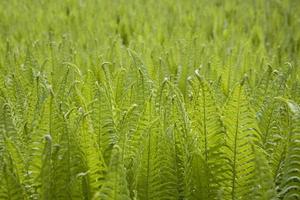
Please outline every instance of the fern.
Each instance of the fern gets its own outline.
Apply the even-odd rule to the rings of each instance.
[[[276,196],[275,184],[273,175],[271,169],[267,160],[267,156],[265,152],[261,148],[252,146],[255,156],[255,173],[254,171],[255,187],[254,185],[253,190],[251,193],[253,197],[250,198],[254,199],[267,200],[273,199],[277,199]]]
[[[252,145],[258,145],[260,138],[259,130],[245,94],[243,83],[238,84],[232,92],[223,110],[223,119],[226,130],[227,135],[226,140],[226,144],[227,148],[225,152],[230,163],[228,163],[230,172],[227,177],[230,181],[227,186],[230,197],[232,199],[246,198],[246,195],[251,192],[250,188],[254,186],[254,175],[255,165],[254,158],[255,160],[255,155],[252,148]]]
[[[122,162],[121,150],[118,146],[114,146],[112,153],[111,160],[110,164],[108,168],[108,173],[106,177],[105,181],[100,191],[94,197],[94,199],[99,199],[104,200],[108,199],[117,200],[121,199],[128,200],[130,199],[129,195],[129,191],[127,187],[126,176],[126,172],[124,166]]]
[[[201,183],[195,184],[194,194],[197,199],[202,195],[202,199],[217,199],[218,193],[222,193],[222,182],[224,174],[223,168],[224,164],[224,157],[221,151],[224,144],[224,130],[212,92],[211,88],[201,75],[196,70],[196,76],[200,84],[196,83],[194,87],[195,93],[192,104],[195,104],[191,109],[193,119],[192,124],[193,133],[196,141],[194,153],[195,155],[195,163],[193,168],[201,172],[196,172],[201,174],[197,176]],[[199,162],[200,170],[197,166],[197,160]]]
[[[300,143],[299,142],[300,136],[299,132],[300,128],[299,129],[300,110],[299,105],[292,101],[288,100],[284,100],[287,104],[290,110],[292,115],[291,117],[292,123],[288,138],[285,158],[282,171],[282,180],[280,186],[280,191],[279,196],[283,199],[295,199],[300,198],[299,193],[300,195],[300,189],[299,182],[300,178],[299,173],[300,169],[299,156]]]
[[[0,158],[0,165],[1,169],[0,178],[1,176],[0,182],[1,186],[0,187],[0,199],[24,199],[24,189],[21,181],[19,177],[22,176],[22,163],[20,157],[15,157],[17,156],[12,157],[12,155],[17,155],[12,152],[12,144],[9,138],[14,138],[14,133],[15,135],[16,130],[11,117],[9,109],[9,105],[2,99],[0,99],[0,104],[1,108],[0,108],[3,114],[0,118],[0,142],[1,146],[0,153],[1,157]]]
[[[11,200],[24,199],[24,191],[22,186],[19,180],[18,176],[15,171],[13,166],[15,165],[11,162],[11,158],[7,155],[5,161],[1,161],[1,176],[0,199],[6,199]]]
[[[41,175],[40,173],[41,179],[41,186],[42,184],[41,193],[41,198],[44,199],[50,199],[54,197],[53,192],[54,194],[53,187],[53,183],[54,183],[52,179],[53,170],[52,161],[52,147],[52,139],[50,135],[46,135],[45,138],[45,143],[42,160]]]
[[[107,168],[107,167],[100,149],[98,144],[96,142],[96,135],[90,131],[86,131],[89,130],[88,125],[88,120],[86,119],[82,122],[83,124],[81,128],[81,139],[80,141],[81,145],[80,145],[82,149],[84,154],[84,158],[87,166],[87,171],[89,179],[89,184],[91,196],[95,195],[100,189],[102,187],[104,180]]]
[[[173,154],[172,150],[167,142],[168,141],[167,136],[161,129],[154,128],[154,129],[151,128],[148,132],[146,137],[144,141],[144,147],[142,151],[141,159],[137,173],[137,195],[138,199],[147,199],[147,200],[160,198],[161,199],[178,199],[177,185],[176,187],[177,181],[176,171],[173,165],[175,157]],[[164,158],[163,156],[168,155]]]
[[[300,3],[292,0],[277,1],[231,0],[196,1],[192,0],[178,1],[101,0],[35,1],[1,0],[0,6],[0,199],[49,200],[105,199],[126,200],[283,200],[300,199],[299,115],[299,71],[300,33],[299,29]]]

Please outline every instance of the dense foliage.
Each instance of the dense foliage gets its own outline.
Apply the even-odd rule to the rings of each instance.
[[[0,0],[0,199],[17,200],[69,200],[73,199],[130,200],[211,200],[215,199],[234,200],[295,200],[300,198],[300,2],[296,0],[137,0],[65,0]]]

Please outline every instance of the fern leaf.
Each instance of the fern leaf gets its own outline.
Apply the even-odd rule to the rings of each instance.
[[[276,200],[275,183],[274,178],[271,169],[267,160],[267,156],[263,149],[260,148],[256,146],[255,148],[253,145],[253,150],[255,154],[255,171],[254,173],[255,185],[252,192],[251,193],[252,199],[263,200]]]
[[[255,120],[254,115],[252,112],[245,94],[243,84],[240,84],[236,86],[231,95],[223,110],[224,124],[227,131],[226,144],[228,148],[225,152],[229,161],[230,169],[229,178],[231,182],[229,186],[230,195],[233,200],[243,198],[250,192],[250,189],[253,185],[254,178],[253,180],[255,165],[254,161],[255,155],[252,149],[252,145],[256,145],[260,139],[260,136],[258,132],[258,127]]]
[[[216,199],[218,195],[221,191],[222,185],[223,173],[222,169],[224,165],[224,157],[222,154],[222,148],[224,144],[225,131],[220,118],[218,109],[215,102],[211,89],[207,82],[198,74],[196,74],[199,84],[195,84],[195,94],[193,98],[192,117],[192,127],[195,137],[195,139],[198,144],[195,145],[195,162],[197,159],[200,163],[198,165],[203,167],[197,167],[194,164],[192,169],[199,170],[203,171],[198,173],[202,174],[202,181],[200,176],[197,177],[201,180],[201,185],[194,185],[198,189],[194,189],[196,196],[202,195],[204,199]],[[201,155],[200,157],[199,152]]]
[[[280,186],[280,191],[279,195],[282,199],[286,200],[291,199],[296,199],[300,198],[300,161],[299,163],[300,157],[300,108],[298,104],[290,100],[284,100],[287,104],[292,114],[292,122],[290,132],[288,137],[288,141],[285,158],[282,171],[282,180]]]
[[[108,168],[108,172],[106,176],[105,181],[100,191],[94,197],[94,199],[107,200],[130,200],[129,193],[129,191],[127,187],[126,174],[126,168],[125,170],[124,165],[122,162],[121,150],[118,146],[114,146],[112,153],[111,160],[110,164]]]

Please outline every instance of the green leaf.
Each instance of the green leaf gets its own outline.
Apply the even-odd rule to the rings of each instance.
[[[126,175],[126,170],[123,163],[121,154],[121,150],[118,146],[114,146],[112,153],[111,160],[110,164],[108,168],[108,172],[105,179],[103,186],[102,186],[100,191],[95,195],[93,199],[110,200],[130,200],[129,191],[127,186]]]
[[[231,94],[223,110],[223,121],[226,128],[226,145],[227,147],[225,151],[227,157],[229,162],[229,170],[228,177],[229,181],[227,184],[229,196],[225,198],[237,199],[244,198],[250,193],[253,186],[255,182],[254,176],[255,164],[255,155],[252,148],[252,145],[257,145],[260,140],[260,136],[257,124],[253,113],[246,97],[243,84],[238,84],[234,89]]]

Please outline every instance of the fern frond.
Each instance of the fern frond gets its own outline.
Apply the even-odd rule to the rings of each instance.
[[[53,174],[52,157],[52,139],[50,135],[47,135],[43,138],[45,138],[45,143],[44,150],[42,154],[42,160],[41,175],[40,173],[41,179],[41,198],[44,199],[50,199],[54,198],[54,194],[53,185],[54,182],[52,178]]]
[[[255,184],[252,191],[250,196],[252,196],[251,199],[264,200],[273,200],[277,199],[276,197],[275,184],[274,177],[273,175],[267,159],[267,155],[264,150],[259,147],[255,146],[255,148],[253,145],[253,150],[255,154],[255,170],[254,174]]]
[[[101,188],[104,182],[107,167],[100,149],[96,139],[96,134],[92,132],[93,131],[89,128],[89,124],[90,120],[88,119],[83,119],[81,128],[80,145],[82,149],[84,155],[84,159],[86,163],[88,172],[89,189],[92,197],[93,196],[101,189]],[[88,117],[87,115],[86,118]]]
[[[14,124],[12,120],[12,116],[8,105],[1,97],[0,102],[0,109],[1,113],[3,113],[0,117],[0,146],[1,144],[0,151],[0,199],[12,199],[10,200],[25,199],[25,194],[23,185],[22,180],[23,177],[19,178],[24,174],[22,174],[24,167],[22,159],[16,151],[11,151],[16,149],[14,145],[11,140],[13,137],[15,140],[16,129]]]
[[[125,170],[124,165],[122,162],[121,150],[118,146],[114,146],[112,153],[111,160],[110,164],[108,168],[108,172],[105,179],[103,186],[102,185],[100,192],[95,195],[93,199],[108,200],[130,200],[129,191],[127,187],[126,174],[126,168]]]
[[[96,112],[98,116],[97,117],[96,123],[99,123],[98,127],[98,144],[99,144],[106,163],[109,163],[111,151],[113,146],[117,143],[118,140],[117,135],[117,130],[116,126],[117,122],[116,115],[116,106],[114,101],[113,98],[110,98],[112,94],[111,94],[109,89],[105,86],[100,86],[97,82],[97,91],[96,95],[97,99],[95,106],[95,112]]]
[[[280,186],[280,190],[279,194],[280,198],[285,200],[290,199],[296,199],[300,198],[300,161],[299,163],[300,157],[300,108],[298,104],[290,100],[284,100],[288,106],[291,112],[291,128],[288,136],[286,152],[285,158],[282,171],[282,180]]]
[[[177,173],[176,169],[175,164],[176,155],[174,155],[174,151],[171,144],[168,141],[172,140],[172,127],[167,128],[166,130],[161,126],[157,120],[148,128],[147,134],[144,138],[142,146],[143,148],[141,151],[140,160],[138,164],[137,175],[137,184],[136,182],[137,197],[138,199],[153,200],[158,198],[161,199],[178,199],[178,193],[177,186],[178,182],[176,173]]]
[[[0,165],[1,169],[0,174],[0,185],[1,183],[0,190],[0,199],[7,200],[16,200],[21,199],[19,200],[25,199],[25,196],[23,187],[20,182],[18,176],[15,171],[14,168],[14,163],[9,159],[11,159],[8,154],[5,160],[0,161]]]
[[[219,115],[219,110],[215,102],[211,88],[200,74],[196,74],[198,81],[194,86],[195,95],[193,97],[193,106],[191,109],[192,127],[195,143],[196,143],[194,147],[195,162],[199,161],[199,167],[193,164],[192,170],[202,170],[202,172],[196,172],[203,175],[202,177],[198,177],[195,183],[195,187],[194,191],[196,198],[202,196],[202,199],[216,199],[219,193],[221,193],[222,187],[222,182],[224,174],[223,167],[225,162],[222,150],[224,143],[225,135],[225,131]],[[196,185],[198,184],[200,179],[201,185]]]
[[[246,198],[246,195],[250,192],[254,182],[253,175],[254,177],[255,161],[254,163],[255,155],[253,151],[252,145],[256,145],[260,140],[260,136],[257,124],[253,113],[247,99],[245,95],[243,84],[238,84],[232,92],[232,93],[223,109],[223,119],[225,127],[227,132],[226,143],[227,148],[225,152],[229,161],[230,169],[229,176],[230,182],[229,186],[230,196],[233,200],[241,198]]]

